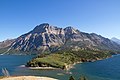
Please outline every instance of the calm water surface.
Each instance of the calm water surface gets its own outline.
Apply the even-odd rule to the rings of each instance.
[[[69,76],[71,75],[75,76],[76,80],[78,80],[79,76],[82,75],[86,76],[89,80],[120,80],[120,55],[117,55],[111,58],[109,58],[107,59],[94,62],[88,62],[80,64],[75,65],[74,68],[69,71],[70,72],[73,74],[69,74],[62,70],[30,70],[20,65],[26,65],[24,64],[35,56],[29,56],[31,55],[27,56],[23,55],[22,56],[12,55],[1,55],[0,58],[0,75],[2,75],[1,70],[3,68],[7,68],[7,69],[10,73],[10,75],[27,75],[42,76],[46,76],[56,78],[62,80],[68,80]]]

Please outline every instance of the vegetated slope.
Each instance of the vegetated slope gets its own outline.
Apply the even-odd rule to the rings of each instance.
[[[109,57],[112,55],[107,51],[100,51],[88,50],[90,51],[86,50],[81,50],[77,51],[62,51],[54,53],[49,55],[45,55],[45,54],[39,56],[29,61],[26,66],[29,67],[52,67],[64,69],[69,69],[71,66],[72,65],[75,63],[82,62],[86,62],[90,61],[88,62],[104,59]]]

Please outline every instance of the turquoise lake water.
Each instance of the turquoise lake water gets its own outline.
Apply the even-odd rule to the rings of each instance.
[[[78,80],[78,78],[82,75],[86,76],[88,79],[89,80],[120,80],[120,55],[116,55],[110,58],[103,60],[92,62],[88,62],[80,64],[75,65],[74,68],[68,71],[73,74],[69,74],[65,72],[67,71],[59,70],[29,70],[29,69],[22,66],[22,65],[26,65],[24,64],[33,57],[35,56],[29,56],[21,55],[23,56],[11,55],[1,55],[0,58],[0,75],[3,75],[1,71],[2,68],[7,68],[8,72],[9,70],[10,75],[28,75],[32,76],[30,75],[37,76],[46,76],[56,78],[60,80],[68,80],[69,78],[69,76],[73,75],[76,79],[77,80]]]

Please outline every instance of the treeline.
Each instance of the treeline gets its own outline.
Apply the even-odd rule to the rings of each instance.
[[[89,80],[84,76],[80,76],[80,78],[78,79],[76,79],[72,76],[70,76],[69,80]]]

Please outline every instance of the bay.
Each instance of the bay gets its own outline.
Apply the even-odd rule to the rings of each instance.
[[[75,77],[76,79],[77,80],[81,76],[85,76],[89,79],[87,80],[120,80],[120,55],[116,55],[110,58],[103,60],[101,60],[93,62],[87,62],[79,64],[76,64],[73,68],[69,70],[69,72],[64,71],[62,70],[31,70],[27,68],[26,68],[22,65],[25,65],[27,61],[28,61],[34,57],[36,56],[26,55],[1,55],[0,58],[0,75],[3,75],[1,71],[2,68],[7,68],[8,72],[9,70],[10,75],[16,76],[19,75],[41,76],[46,76],[56,78],[60,80],[68,80],[71,75]],[[70,73],[68,72],[73,73],[72,74],[68,74]]]

